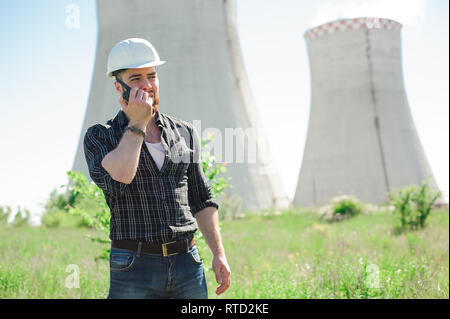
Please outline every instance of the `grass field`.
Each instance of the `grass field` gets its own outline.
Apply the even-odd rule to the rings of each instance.
[[[316,214],[308,212],[287,211],[280,215],[252,215],[242,219],[222,222],[222,235],[228,259],[232,272],[232,284],[228,291],[219,297],[214,294],[216,285],[211,267],[211,254],[200,242],[200,250],[204,261],[210,298],[396,298],[449,298],[449,211],[433,211],[428,220],[428,227],[420,231],[413,231],[400,235],[393,235],[392,216],[387,213],[364,214],[342,222],[331,224],[319,221]],[[85,235],[96,236],[96,232],[81,228],[12,227],[0,223],[0,298],[106,298],[109,284],[109,266],[106,260],[93,261],[106,245],[90,241]],[[76,265],[79,270],[80,288],[66,288],[66,280],[74,271],[68,265]]]

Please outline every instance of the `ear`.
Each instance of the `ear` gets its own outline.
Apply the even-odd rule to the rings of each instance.
[[[116,80],[114,83],[113,82],[116,91],[120,93],[122,93],[123,88],[122,87]]]

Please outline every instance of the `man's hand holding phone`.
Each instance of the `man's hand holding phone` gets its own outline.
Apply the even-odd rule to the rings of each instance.
[[[136,87],[132,87],[129,91],[124,87],[124,90],[129,92],[127,95],[125,91],[119,100],[123,110],[130,120],[130,124],[138,127],[145,131],[146,126],[155,114],[155,109],[153,106],[153,98],[148,95],[150,94]],[[128,97],[128,101],[126,101],[125,97]]]

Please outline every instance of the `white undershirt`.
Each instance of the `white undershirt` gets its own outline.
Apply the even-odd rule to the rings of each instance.
[[[161,142],[155,143],[153,143],[145,142],[149,151],[159,170],[161,170],[162,166],[164,162],[165,155],[165,151],[163,147]]]

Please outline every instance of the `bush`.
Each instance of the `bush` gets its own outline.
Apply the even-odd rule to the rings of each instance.
[[[351,196],[343,195],[331,199],[331,204],[325,206],[319,210],[320,218],[322,220],[331,222],[335,222],[350,218],[363,213],[364,209],[364,204],[355,198]]]
[[[3,223],[8,224],[14,227],[18,227],[25,226],[30,224],[30,220],[31,214],[29,210],[25,208],[22,208],[18,205],[16,213],[14,213],[10,206],[0,206],[0,223]],[[12,221],[8,219],[14,217]]]
[[[12,223],[14,227],[19,227],[27,225],[29,225],[30,217],[30,211],[27,209],[23,209],[19,206],[16,214],[14,218]]]
[[[59,210],[66,210],[68,209],[69,201],[68,196],[64,193],[58,193],[57,189],[55,187],[51,193],[49,198],[45,204],[44,209],[45,207],[45,212],[51,212]]]
[[[61,223],[61,217],[58,211],[53,211],[51,212],[47,212],[44,214],[43,215],[41,220],[43,225],[44,225],[49,228],[54,228],[58,227]]]
[[[4,206],[6,207],[0,206],[0,223],[4,223],[6,224],[11,213],[11,207],[9,206]]]
[[[215,157],[210,154],[210,150],[209,143],[214,140],[214,136],[212,134],[207,138],[201,138],[201,147],[202,151],[201,158],[202,169],[206,177],[210,183],[211,188],[211,192],[214,198],[218,198],[221,196],[225,195],[224,190],[232,187],[228,182],[231,178],[226,179],[223,177],[219,177],[218,175],[226,173],[226,163],[217,163]]]
[[[442,193],[431,188],[427,179],[421,183],[421,186],[416,185],[412,185],[398,189],[395,189],[389,193],[389,201],[392,206],[394,206],[394,214],[397,218],[396,233],[406,230],[414,230],[425,227],[426,220],[430,213],[433,205],[436,200]]]
[[[109,233],[110,215],[110,211],[105,199],[103,192],[94,182],[90,182],[84,174],[80,172],[70,171],[66,173],[73,182],[66,186],[71,194],[76,194],[77,199],[74,205],[69,207],[69,214],[81,217],[84,224],[95,229],[105,232],[107,234]]]
[[[65,227],[91,227],[84,221],[82,217],[69,213],[78,203],[77,198],[79,194],[77,190],[70,186],[66,185],[63,185],[59,188],[65,188],[67,191],[60,192],[55,188],[51,193],[49,198],[45,204],[45,209],[42,215],[42,224],[50,228],[54,228],[62,226]]]
[[[201,163],[203,172],[208,180],[211,190],[212,196],[217,199],[221,197],[225,196],[225,189],[233,187],[227,182],[232,178],[228,177],[227,179],[218,175],[226,173],[226,163],[217,163],[215,157],[211,153],[211,149],[209,143],[214,140],[214,135],[211,135],[207,138],[201,138]],[[206,250],[207,244],[205,239],[202,234],[200,230],[195,233],[195,239],[196,245],[201,255]],[[222,228],[222,223],[223,222],[219,221],[219,227]],[[205,271],[208,271],[209,269],[205,267]],[[222,211],[222,206],[220,206],[220,211]],[[219,218],[221,218],[221,213],[219,213]]]
[[[62,209],[60,210],[56,210],[46,211],[42,216],[42,223],[45,227],[52,228],[62,227],[73,228],[82,228],[80,227],[93,228],[85,222],[82,217],[74,215],[69,214],[67,210]]]
[[[239,214],[241,209],[242,203],[242,198],[236,195],[230,195],[224,194],[221,199],[219,203],[220,208],[219,213],[219,219],[222,220],[231,220],[236,219],[240,216]]]

